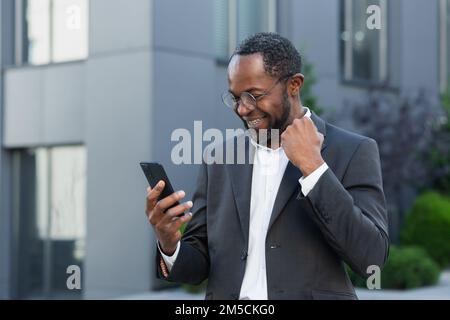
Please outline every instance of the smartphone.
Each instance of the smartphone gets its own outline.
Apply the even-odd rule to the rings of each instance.
[[[151,188],[153,189],[157,184],[161,180],[165,182],[165,187],[157,200],[161,200],[173,194],[174,192],[173,188],[162,165],[158,163],[141,162],[140,165],[144,173]],[[180,202],[176,202],[172,207],[177,206]]]

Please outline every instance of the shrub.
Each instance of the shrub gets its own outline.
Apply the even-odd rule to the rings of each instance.
[[[432,260],[422,248],[416,247],[399,247],[391,246],[388,260],[381,274],[381,289],[409,289],[436,284],[439,278],[440,273],[438,265]],[[354,285],[360,287],[366,287],[366,280],[360,277],[348,268],[349,277]]]
[[[408,245],[420,246],[425,249],[430,256],[443,268],[450,265],[450,198],[441,195],[435,192],[428,192],[417,198],[414,205],[406,218],[405,225],[401,237],[403,244]]]

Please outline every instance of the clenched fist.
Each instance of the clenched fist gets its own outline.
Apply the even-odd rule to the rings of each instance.
[[[304,176],[307,177],[324,163],[324,161],[321,155],[321,150],[324,139],[323,135],[319,133],[313,121],[308,117],[305,116],[299,119],[295,119],[291,125],[285,130],[281,136],[281,145],[285,151],[286,155],[293,164],[300,169]]]
[[[174,206],[177,202],[185,197],[184,191],[179,191],[159,201],[158,199],[165,186],[164,181],[160,181],[153,190],[150,186],[147,190],[146,214],[155,232],[160,245],[161,250],[167,255],[170,256],[174,254],[178,243],[182,237],[180,230],[181,225],[192,219],[192,213],[182,214],[187,210],[191,209],[193,205],[191,201]]]

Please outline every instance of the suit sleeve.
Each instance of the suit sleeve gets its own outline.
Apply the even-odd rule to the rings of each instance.
[[[389,249],[388,226],[388,221],[385,197],[383,192],[381,171],[379,154],[376,142],[371,139],[365,139],[358,146],[352,157],[341,182],[329,168],[323,175],[306,198],[314,210],[307,210],[322,232],[327,242],[352,269],[364,278],[368,277],[367,266],[376,265],[382,268],[386,261]],[[300,193],[298,199],[304,196]]]
[[[207,166],[203,164],[200,170],[196,190],[193,197],[193,202],[194,206],[192,210],[193,217],[187,226],[181,240],[179,253],[171,269],[168,277],[164,277],[160,265],[162,257],[158,250],[156,251],[157,277],[168,281],[181,283],[194,284],[199,284],[208,277],[209,271],[209,261],[206,220],[206,213],[207,207],[206,203],[208,178],[207,177]]]

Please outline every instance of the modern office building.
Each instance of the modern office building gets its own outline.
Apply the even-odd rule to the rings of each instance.
[[[314,89],[321,105],[332,106],[345,116],[346,101],[365,98],[368,86],[381,86],[396,95],[424,88],[436,96],[448,86],[450,65],[450,8],[447,0],[169,0],[2,0],[0,10],[0,58],[2,70],[0,80],[0,299],[19,298],[108,298],[163,288],[165,284],[155,279],[154,259],[155,241],[144,214],[146,181],[139,168],[139,161],[149,160],[163,163],[175,187],[186,190],[189,198],[194,190],[197,169],[195,165],[177,166],[171,162],[172,132],[178,128],[186,128],[194,134],[194,121],[202,120],[202,128],[236,128],[242,124],[221,102],[220,95],[227,88],[226,69],[227,61],[237,42],[256,31],[276,31],[292,40],[315,67],[318,82]],[[66,286],[67,268],[70,264],[81,267],[82,289],[69,291]],[[382,28],[377,30],[366,29],[367,9],[372,4],[381,9]]]

